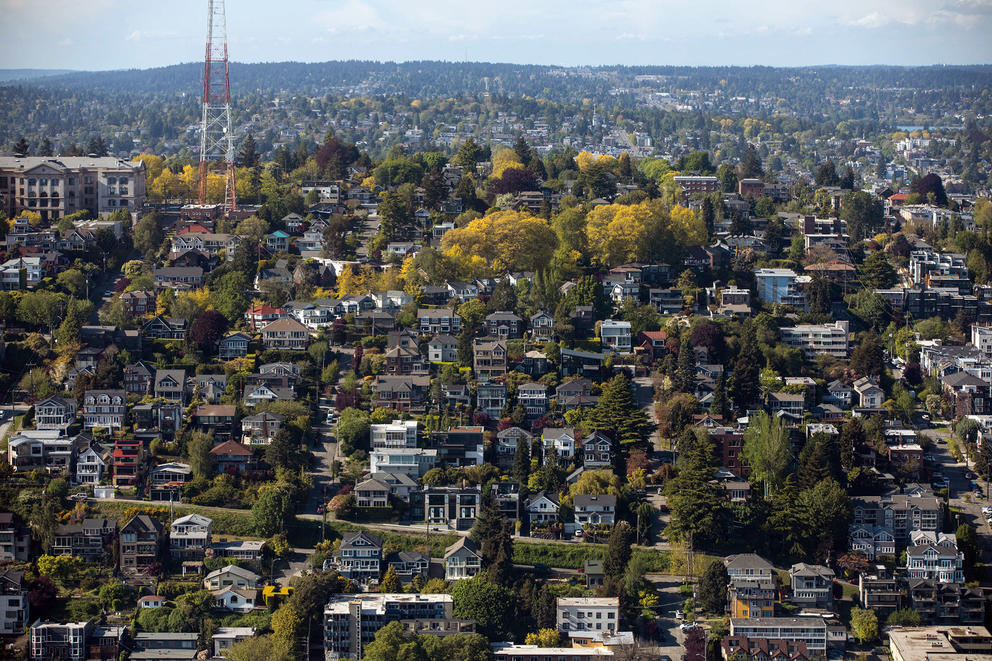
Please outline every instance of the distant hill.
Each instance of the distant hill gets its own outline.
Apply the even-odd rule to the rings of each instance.
[[[74,70],[56,69],[0,69],[0,83],[25,80],[74,73]]]

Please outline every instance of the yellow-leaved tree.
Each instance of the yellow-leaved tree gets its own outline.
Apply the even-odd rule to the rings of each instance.
[[[461,269],[474,270],[481,266],[490,274],[501,275],[507,272],[538,270],[548,263],[558,243],[557,237],[547,220],[536,217],[527,212],[504,210],[473,220],[464,227],[448,231],[442,240],[443,254]]]
[[[500,178],[505,170],[512,168],[523,168],[524,164],[520,162],[516,152],[512,149],[504,147],[496,152],[493,158],[493,169],[492,176],[495,178]]]
[[[146,171],[146,181],[150,181],[158,177],[162,172],[165,166],[162,157],[152,154],[140,154],[133,160],[139,161],[144,163]]]
[[[582,151],[575,158],[576,163],[580,171],[584,171],[591,165],[596,162],[596,157],[591,153],[587,151]]]
[[[611,267],[636,260],[645,254],[648,236],[648,230],[652,217],[652,211],[645,203],[634,205],[609,204],[596,207],[586,215],[586,228],[588,243],[601,263]]]
[[[683,246],[698,245],[704,244],[707,239],[707,234],[705,224],[693,210],[680,205],[675,205],[669,212],[671,230],[677,243]]]

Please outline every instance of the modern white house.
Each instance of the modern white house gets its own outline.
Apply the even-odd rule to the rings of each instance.
[[[394,420],[389,424],[373,424],[370,429],[371,445],[372,449],[391,448],[415,448],[417,444],[418,421],[413,420]]]
[[[452,581],[473,577],[481,571],[481,554],[476,544],[467,537],[463,537],[446,549],[444,557],[445,573],[445,580]]]
[[[616,353],[630,353],[632,346],[631,324],[627,321],[613,320],[607,320],[601,321],[600,328],[600,336],[602,344],[605,350],[612,351]]]

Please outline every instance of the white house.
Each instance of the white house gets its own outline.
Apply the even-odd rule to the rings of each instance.
[[[481,554],[476,544],[467,537],[462,537],[446,549],[444,557],[445,573],[445,580],[452,581],[473,577],[481,571]]]
[[[869,377],[864,377],[854,382],[853,387],[854,391],[858,394],[861,408],[868,408],[875,409],[880,408],[884,400],[884,391]]]
[[[68,400],[58,396],[50,396],[35,405],[35,421],[37,429],[53,429],[64,430],[76,420],[76,406],[74,400]]]
[[[257,590],[252,590],[233,587],[227,587],[215,591],[211,591],[215,601],[215,605],[218,609],[234,611],[240,613],[246,613],[254,610],[257,594]]]
[[[542,433],[542,440],[545,456],[550,452],[555,454],[558,458],[559,463],[566,465],[570,464],[574,458],[576,449],[576,434],[573,428],[545,428]]]
[[[574,512],[574,522],[577,527],[584,529],[588,526],[606,525],[611,526],[615,523],[616,496],[611,494],[595,495],[578,494],[573,498]]]
[[[87,449],[81,452],[76,459],[75,480],[77,484],[95,486],[101,482],[106,468],[106,462],[103,458],[101,448],[96,445],[91,443]]]
[[[531,523],[550,524],[557,522],[560,509],[560,505],[556,494],[551,494],[541,491],[529,497],[525,503],[525,509],[527,512]]]
[[[631,329],[631,325],[629,321],[609,320],[603,320],[600,325],[600,335],[602,343],[605,349],[618,353],[630,353],[632,345]]]
[[[370,429],[371,445],[372,449],[391,448],[415,448],[417,444],[418,426],[417,420],[394,420],[388,424],[373,424]]]
[[[212,541],[212,520],[201,515],[193,513],[177,519],[171,524],[169,538],[170,553],[176,557],[187,558],[202,558]]]

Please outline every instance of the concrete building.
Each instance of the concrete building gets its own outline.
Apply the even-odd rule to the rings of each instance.
[[[145,200],[145,167],[142,161],[126,161],[113,157],[87,157],[0,156],[0,204],[7,216],[13,218],[24,210],[41,214],[43,221],[55,220],[85,209],[94,215],[111,213],[119,209],[125,209],[133,213],[141,209]]]
[[[399,621],[408,626],[422,626],[429,623],[438,624],[438,633],[456,633],[474,629],[472,621],[454,619],[452,614],[453,604],[451,594],[396,594],[362,593],[351,595],[336,595],[331,597],[324,610],[324,646],[326,659],[350,658],[358,659],[363,657],[365,648],[374,638],[376,632],[390,622]]]
[[[772,268],[760,268],[754,270],[758,297],[765,302],[792,306],[804,311],[806,307],[805,295],[800,286],[809,280],[808,276],[798,276],[792,269]]]
[[[815,325],[811,324],[802,324],[792,327],[779,327],[780,339],[789,347],[802,349],[805,355],[810,358],[820,354],[826,354],[840,358],[847,358],[849,350],[849,326],[847,321],[837,321],[832,324]]]
[[[615,597],[559,597],[557,601],[556,614],[557,629],[562,632],[577,631],[617,631],[619,626],[619,599]]]

